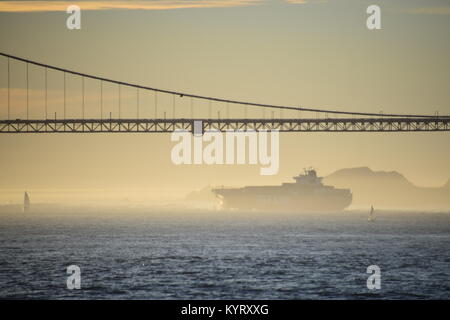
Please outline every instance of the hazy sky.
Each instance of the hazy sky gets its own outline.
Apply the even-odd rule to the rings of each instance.
[[[61,1],[0,1],[0,51],[69,69],[155,87],[204,95],[266,103],[305,106],[364,112],[450,114],[450,43],[447,38],[450,27],[450,4],[444,0],[351,1],[347,0],[312,1],[248,1],[194,0],[190,1],[114,1],[68,2],[61,5]],[[72,188],[127,188],[180,189],[199,188],[207,184],[228,185],[279,183],[300,172],[305,167],[314,165],[322,176],[344,167],[368,166],[375,170],[400,171],[416,185],[441,185],[450,178],[450,133],[288,133],[280,136],[280,170],[278,176],[259,176],[259,166],[174,166],[170,160],[170,150],[174,144],[168,134],[85,134],[0,135],[0,189]],[[24,111],[22,90],[24,67],[16,62],[13,77],[13,113],[19,117]],[[31,93],[35,96],[30,105],[31,117],[42,117],[43,109],[39,94],[41,74],[30,69]],[[68,30],[65,23],[67,15],[63,9],[70,3],[78,3],[82,8],[81,30]],[[382,30],[369,31],[366,27],[366,7],[377,3],[382,9]],[[0,118],[6,118],[6,59],[0,58],[1,79]],[[61,80],[49,74],[49,84],[53,85],[51,113],[56,111]],[[87,113],[98,112],[93,84],[87,83]],[[143,97],[142,116],[152,116],[152,96]],[[68,115],[79,116],[79,100],[69,102]],[[117,112],[117,105],[112,102],[105,105],[105,114]],[[69,85],[75,91],[80,83],[69,80]],[[170,102],[161,98],[161,104],[171,110]],[[113,88],[106,87],[106,95],[115,94]],[[196,110],[206,107],[199,102]]]

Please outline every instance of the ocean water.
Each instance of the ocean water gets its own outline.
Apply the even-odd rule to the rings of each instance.
[[[450,213],[378,212],[377,222],[367,222],[367,212],[349,212],[315,216],[266,216],[255,214],[219,213],[214,211],[185,215],[179,212],[149,213],[116,213],[110,216],[104,213],[98,215],[80,213],[63,214],[4,214],[0,216],[0,298],[17,299],[450,299]],[[71,264],[81,268],[81,290],[68,290],[66,284],[68,275],[65,270]],[[381,268],[381,289],[369,290],[365,284],[369,275],[366,271],[371,264]]]

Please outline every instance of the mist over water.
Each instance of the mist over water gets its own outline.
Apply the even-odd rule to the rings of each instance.
[[[175,210],[169,207],[109,208],[63,208],[59,207],[26,214],[4,209],[0,217],[0,298],[65,299],[324,299],[450,299],[450,212],[401,212],[379,211],[375,222],[367,222],[368,211],[349,211],[341,213],[313,215],[260,214],[256,212],[229,212],[210,210]],[[73,263],[81,268],[81,290],[67,290],[66,285],[66,268]],[[381,290],[370,290],[366,288],[367,268],[370,264],[381,267]]]

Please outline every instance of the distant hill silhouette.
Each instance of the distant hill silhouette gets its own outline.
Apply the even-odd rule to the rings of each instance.
[[[416,186],[409,181],[401,174],[395,171],[374,171],[367,167],[358,167],[339,170],[327,176],[323,180],[325,184],[341,188],[351,188],[353,195],[353,205],[370,205],[394,208],[437,209],[450,208],[450,179],[443,187],[420,187]]]
[[[449,188],[450,190],[450,178],[445,185],[444,188]]]

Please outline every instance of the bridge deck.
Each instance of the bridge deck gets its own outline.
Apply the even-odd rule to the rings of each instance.
[[[29,120],[16,119],[12,120],[0,120],[0,133],[73,133],[130,132],[157,133],[172,132],[176,130],[184,130],[192,132],[194,127],[194,121],[201,121],[201,125],[204,131],[213,130],[217,131],[238,130],[277,130],[281,132],[386,132],[439,131],[450,131],[450,117],[422,118],[339,118],[317,119],[238,119],[120,119],[63,119]]]

